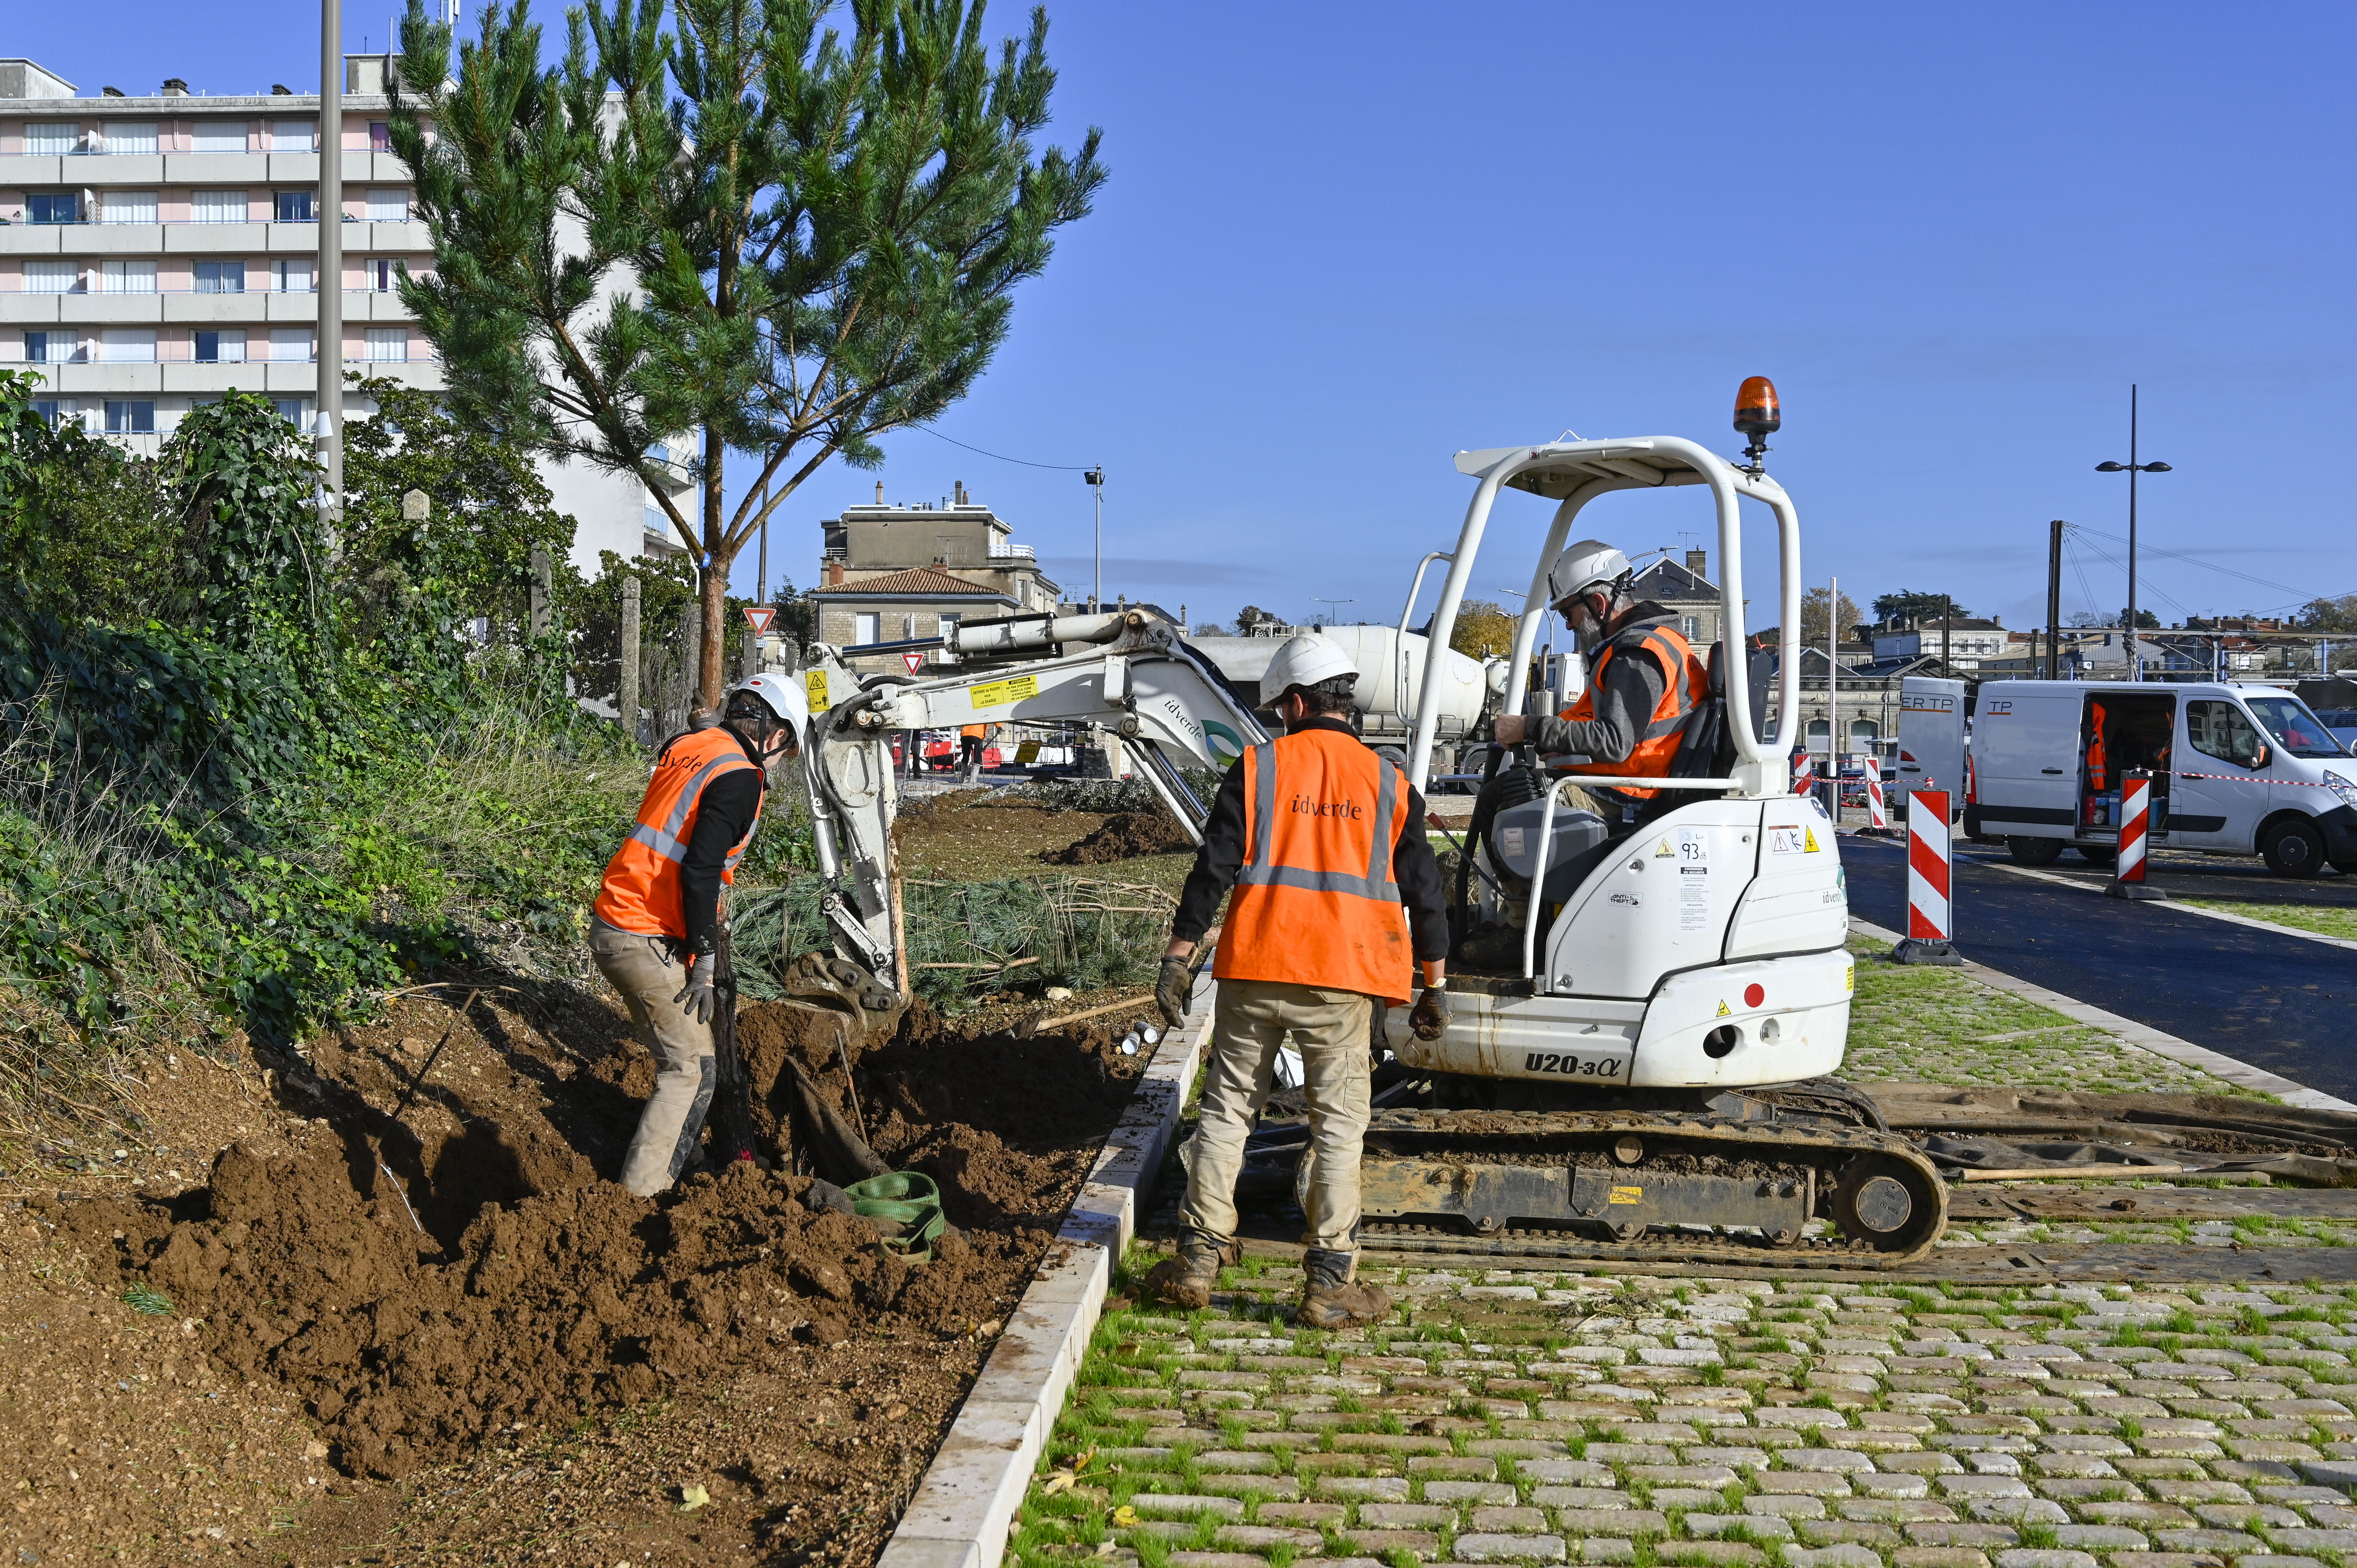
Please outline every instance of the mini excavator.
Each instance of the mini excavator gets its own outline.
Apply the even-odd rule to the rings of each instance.
[[[1738,393],[1736,429],[1750,439],[1740,463],[1682,436],[1582,440],[1465,452],[1455,462],[1475,486],[1445,582],[1426,634],[1446,648],[1502,489],[1555,500],[1513,645],[1504,711],[1522,712],[1547,599],[1546,570],[1588,503],[1612,492],[1702,487],[1713,501],[1720,562],[1720,638],[1710,652],[1710,691],[1690,715],[1668,779],[1563,772],[1566,760],[1493,749],[1455,876],[1449,1022],[1438,1040],[1416,1039],[1402,1008],[1378,1019],[1376,1047],[1388,1049],[1362,1156],[1363,1240],[1384,1251],[1867,1268],[1899,1265],[1930,1251],[1945,1223],[1945,1187],[1931,1160],[1886,1124],[1869,1097],[1840,1080],[1853,986],[1846,885],[1832,821],[1790,783],[1802,588],[1797,508],[1765,468],[1766,439],[1780,424],[1772,385],[1752,377]],[[962,663],[935,677],[855,674],[839,649],[814,645],[805,669],[815,731],[804,753],[836,953],[898,989],[890,876],[891,731],[986,722],[1097,723],[1125,736],[1145,780],[1198,839],[1208,811],[1180,764],[1222,769],[1267,734],[1242,697],[1166,620],[1136,610],[963,623],[923,645],[951,648]],[[1780,699],[1772,736],[1761,736],[1748,666],[1741,505],[1764,507],[1777,539]],[[1405,771],[1428,788],[1445,669],[1426,660]],[[1589,811],[1565,794],[1573,784],[1592,791],[1645,790]],[[1302,1143],[1270,1129],[1264,1152]],[[1809,1235],[1812,1219],[1831,1219],[1838,1235]]]

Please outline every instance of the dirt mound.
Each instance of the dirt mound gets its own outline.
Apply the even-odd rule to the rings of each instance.
[[[1182,827],[1167,811],[1120,812],[1106,819],[1098,828],[1065,848],[1042,854],[1040,859],[1050,864],[1071,865],[1101,865],[1136,857],[1180,852],[1193,848]]]
[[[768,1365],[798,1345],[823,1349],[869,1335],[965,1336],[997,1316],[1043,1250],[1092,1152],[1125,1101],[1135,1066],[1101,1040],[965,1038],[920,1007],[889,1043],[862,1052],[823,1014],[780,1005],[747,1009],[740,1026],[773,1170],[740,1163],[642,1200],[610,1182],[653,1068],[635,1048],[539,1081],[536,1110],[519,1095],[450,1096],[450,1131],[420,1134],[372,1107],[393,1102],[401,1053],[353,1054],[319,1090],[331,1113],[309,1151],[265,1157],[239,1144],[218,1156],[208,1183],[167,1202],[79,1204],[70,1212],[86,1246],[202,1320],[214,1360],[294,1390],[348,1473],[393,1477],[473,1452],[508,1433],[570,1423]],[[783,1065],[789,1054],[893,1168],[923,1170],[942,1183],[953,1233],[921,1267],[888,1255],[866,1223],[802,1204],[813,1150],[798,1146]],[[403,1179],[398,1190],[377,1165],[380,1149]]]

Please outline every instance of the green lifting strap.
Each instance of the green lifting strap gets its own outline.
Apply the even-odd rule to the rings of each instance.
[[[845,1188],[859,1216],[899,1222],[905,1229],[900,1235],[880,1238],[883,1247],[916,1263],[931,1262],[933,1242],[947,1228],[937,1186],[931,1177],[917,1172],[895,1172],[865,1179]]]

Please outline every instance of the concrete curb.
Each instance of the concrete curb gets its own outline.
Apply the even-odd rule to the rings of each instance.
[[[881,1554],[879,1568],[1000,1568],[1016,1513],[1103,1312],[1114,1265],[1134,1233],[1142,1202],[1168,1146],[1210,1030],[1217,986],[1206,982],[1186,1023],[1163,1039],[1121,1120],[1106,1139],[1057,1237],[1019,1301]]]
[[[1987,984],[2047,1007],[2078,1022],[2098,1027],[2153,1053],[2303,1108],[2357,1112],[2357,1104],[2318,1091],[2227,1056],[1966,959],[1962,971]],[[1896,945],[1901,935],[1853,916],[1848,923],[1855,933]]]

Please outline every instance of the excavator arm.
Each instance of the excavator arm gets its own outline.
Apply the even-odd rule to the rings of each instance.
[[[1091,616],[1020,618],[956,626],[942,638],[904,646],[945,648],[981,665],[931,677],[856,673],[846,666],[842,650],[813,645],[803,676],[814,717],[811,743],[802,749],[826,911],[838,953],[905,992],[896,936],[891,831],[899,799],[889,744],[895,731],[956,727],[977,723],[1095,724],[1123,736],[1138,760],[1142,776],[1197,843],[1210,810],[1183,777],[1182,762],[1222,771],[1248,746],[1267,740],[1268,733],[1209,662],[1185,645],[1175,628],[1141,611]]]

